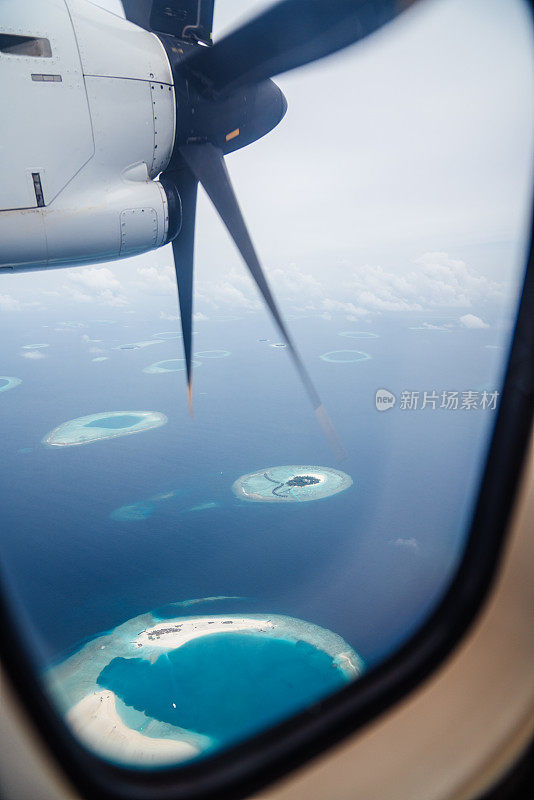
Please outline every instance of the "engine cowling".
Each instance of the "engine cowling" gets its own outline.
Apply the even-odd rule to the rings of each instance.
[[[94,5],[80,0],[66,0],[66,4],[31,0],[10,0],[3,4],[0,32],[16,31],[19,36],[31,24],[30,33],[48,41],[50,55],[24,55],[14,52],[0,52],[0,77],[8,95],[5,101],[12,111],[3,122],[1,155],[3,176],[0,192],[0,269],[39,269],[105,261],[125,257],[157,248],[168,240],[169,227],[179,228],[180,203],[168,202],[166,191],[155,178],[167,165],[172,154],[175,132],[175,100],[173,78],[164,47],[154,35]]]

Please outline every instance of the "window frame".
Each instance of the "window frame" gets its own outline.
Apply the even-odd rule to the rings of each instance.
[[[396,652],[353,683],[297,715],[232,748],[190,764],[151,771],[130,769],[107,762],[85,749],[74,737],[46,694],[32,666],[31,653],[17,626],[3,580],[0,584],[0,613],[5,627],[0,642],[0,659],[19,699],[37,728],[43,741],[82,796],[124,800],[238,800],[266,786],[358,730],[406,696],[438,667],[462,638],[482,608],[496,574],[532,426],[534,407],[534,219],[531,219],[529,248],[522,293],[499,407],[464,554],[446,593],[430,617]]]

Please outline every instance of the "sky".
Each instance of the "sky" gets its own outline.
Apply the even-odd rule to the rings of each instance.
[[[349,320],[371,320],[389,312],[457,309],[457,319],[476,317],[487,325],[489,305],[512,309],[524,263],[526,226],[530,209],[534,118],[534,77],[532,67],[532,30],[526,4],[517,0],[426,0],[362,43],[339,54],[276,79],[288,99],[288,112],[279,126],[260,141],[227,157],[227,164],[250,230],[281,306],[286,313],[339,314]],[[134,313],[141,308],[169,320],[178,316],[170,246],[159,251],[105,265],[0,276],[0,312],[14,314],[56,308],[75,320],[78,312]],[[217,215],[201,191],[197,217],[195,310],[199,321],[213,314],[260,311],[258,295]],[[214,25],[214,36],[269,3],[218,0]],[[101,0],[98,4],[121,14],[120,0]]]

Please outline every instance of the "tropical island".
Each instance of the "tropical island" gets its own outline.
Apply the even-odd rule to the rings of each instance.
[[[140,615],[95,638],[45,673],[44,679],[50,693],[78,740],[103,757],[126,765],[148,767],[181,762],[239,741],[309,706],[359,677],[365,668],[362,660],[344,639],[325,628],[293,617],[266,614],[185,616],[168,619],[157,618],[155,612]]]
[[[70,420],[60,425],[47,434],[42,440],[43,444],[52,447],[60,447],[81,445],[146,431],[166,424],[168,418],[160,412],[144,411],[118,411],[116,412],[102,412]]]
[[[353,482],[351,477],[344,472],[327,467],[291,465],[268,468],[244,475],[235,481],[232,487],[234,494],[240,499],[256,502],[276,502],[280,503],[312,501],[325,498],[349,488]]]

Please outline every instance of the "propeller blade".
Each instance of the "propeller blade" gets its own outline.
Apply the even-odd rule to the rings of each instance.
[[[226,95],[243,86],[253,84],[324,57],[359,41],[391,20],[416,0],[282,0],[233,32],[210,48],[197,49],[186,62],[188,70],[206,92],[217,97]]]
[[[259,261],[235,195],[221,150],[209,143],[185,145],[180,148],[180,153],[194,175],[202,185],[220,216],[245,262],[286,343],[305,389],[311,401],[317,417],[338,459],[343,459],[346,455],[317,392],[283,321]]]
[[[193,417],[192,384],[192,333],[193,311],[193,269],[195,224],[198,181],[189,169],[185,168],[178,173],[175,180],[178,188],[182,205],[182,225],[179,233],[172,243],[174,261],[177,283],[187,380],[189,413]]]

